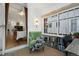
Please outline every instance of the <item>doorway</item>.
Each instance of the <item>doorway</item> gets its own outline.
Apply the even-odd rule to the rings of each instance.
[[[5,49],[8,49],[13,48],[18,46],[27,44],[28,30],[28,21],[27,14],[28,10],[27,12],[28,9],[27,8],[22,5],[24,4],[12,3],[8,4],[10,3],[6,3],[5,6],[5,21],[6,27],[5,32],[6,30],[5,35],[6,36],[5,43]]]

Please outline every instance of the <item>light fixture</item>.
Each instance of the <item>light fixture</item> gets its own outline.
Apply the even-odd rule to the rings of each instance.
[[[37,28],[39,25],[39,19],[35,18],[37,19],[34,19],[34,24]]]
[[[18,14],[22,16],[24,15],[24,11],[20,11]]]

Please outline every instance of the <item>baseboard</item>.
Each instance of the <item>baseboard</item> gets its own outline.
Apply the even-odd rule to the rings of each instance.
[[[16,47],[5,50],[4,53],[8,53],[19,50],[23,48],[25,48],[29,46],[25,44],[26,45],[21,45]]]

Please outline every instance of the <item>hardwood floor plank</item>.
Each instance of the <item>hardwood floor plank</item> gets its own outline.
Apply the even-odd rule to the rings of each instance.
[[[27,39],[25,38],[19,39],[17,42],[15,36],[10,34],[8,36],[7,34],[6,45],[6,49],[15,47],[20,45],[27,44]]]
[[[22,49],[14,52],[4,54],[7,56],[64,56],[65,54],[64,53],[57,50],[53,48],[47,47],[46,46],[44,51],[41,51],[29,53],[29,49],[27,48]]]

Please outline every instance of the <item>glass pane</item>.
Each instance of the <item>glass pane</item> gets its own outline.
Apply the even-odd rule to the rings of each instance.
[[[71,22],[71,32],[76,32],[77,30],[77,23],[76,19],[72,19]]]

